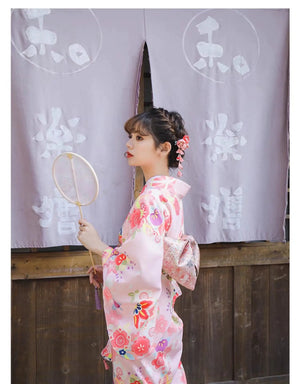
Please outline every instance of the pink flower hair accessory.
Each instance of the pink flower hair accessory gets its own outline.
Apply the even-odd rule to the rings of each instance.
[[[181,155],[184,155],[186,149],[189,148],[189,142],[190,140],[188,135],[183,135],[185,136],[181,139],[176,141],[175,144],[176,144],[178,148],[176,152],[178,155],[176,159],[178,162],[179,160],[177,176],[180,177],[182,176],[182,172],[180,171],[184,168],[183,167],[182,163],[184,160]]]

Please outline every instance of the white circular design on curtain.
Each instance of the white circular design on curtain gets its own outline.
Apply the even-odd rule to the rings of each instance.
[[[60,74],[64,75],[73,74],[89,67],[98,58],[102,44],[102,34],[100,24],[93,11],[89,9],[32,9],[16,9],[12,11],[12,44],[20,55],[26,60],[38,68],[53,74]]]
[[[234,80],[239,81],[244,79],[250,75],[255,69],[260,53],[260,45],[258,35],[254,26],[248,18],[239,11],[228,9],[211,9],[200,12],[190,20],[185,29],[182,40],[183,52],[186,59],[190,67],[195,71],[206,78],[214,82],[223,83]]]

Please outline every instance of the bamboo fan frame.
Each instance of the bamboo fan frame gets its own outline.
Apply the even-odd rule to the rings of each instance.
[[[82,206],[86,206],[92,204],[96,199],[98,195],[99,191],[99,184],[97,176],[93,168],[89,162],[82,156],[72,152],[64,152],[56,157],[53,163],[52,170],[52,174],[54,182],[57,188],[63,197],[68,201],[73,204],[78,206],[80,213],[81,220],[83,219]],[[75,158],[85,163],[85,164],[91,173],[95,182],[95,186],[96,186],[94,195],[90,201],[83,203],[80,200],[78,188],[78,179],[76,173],[76,168],[74,165],[74,158]],[[56,167],[58,163],[61,158],[68,158],[70,161],[74,186],[76,193],[76,200],[71,199],[70,197],[66,195],[64,191],[61,187],[57,179],[56,174]],[[93,267],[95,267],[91,251],[89,250],[90,257]]]

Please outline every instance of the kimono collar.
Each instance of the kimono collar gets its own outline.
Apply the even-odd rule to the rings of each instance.
[[[182,199],[187,193],[191,187],[190,185],[176,178],[169,176],[154,176],[148,180],[143,189],[142,191],[143,193],[145,189],[151,188],[149,189],[156,189],[163,190],[165,189],[172,194],[176,195],[179,199]]]

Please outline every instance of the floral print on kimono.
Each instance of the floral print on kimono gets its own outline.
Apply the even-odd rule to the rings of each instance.
[[[176,281],[162,273],[162,268],[164,252],[163,241],[166,234],[176,239],[184,233],[182,199],[190,187],[184,182],[169,176],[158,176],[149,179],[130,211],[123,225],[119,246],[115,248],[108,247],[103,254],[103,299],[109,340],[107,345],[102,352],[103,359],[113,361],[113,371],[114,383],[154,384],[181,383],[186,383],[184,370],[180,360],[182,352],[182,321],[174,310],[174,304],[177,297],[181,295],[181,291]]]

